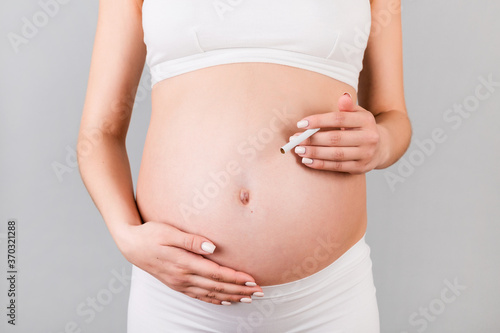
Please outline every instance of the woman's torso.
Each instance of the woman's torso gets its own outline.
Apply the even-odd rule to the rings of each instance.
[[[205,256],[222,265],[251,274],[259,285],[286,283],[312,274],[330,264],[361,238],[366,229],[366,201],[365,176],[311,169],[301,163],[301,158],[292,152],[282,155],[279,150],[293,133],[302,132],[295,123],[308,115],[337,111],[337,100],[347,91],[356,99],[356,90],[350,85],[319,73],[280,64],[254,62],[227,64],[208,67],[168,78],[154,85],[152,92],[152,115],[147,135],[137,187],[137,203],[144,221],[162,221],[173,225],[184,231],[205,236],[217,246],[215,253]],[[154,45],[155,40],[148,31],[155,28],[150,23],[146,25],[146,40]],[[214,38],[201,47],[214,46],[223,39]],[[148,15],[157,10],[150,4]]]
[[[155,85],[152,92],[152,114],[145,144],[137,188],[137,203],[144,222],[153,220],[169,223],[185,231],[205,236],[216,244],[217,250],[208,257],[217,263],[251,274],[260,285],[279,284],[309,275],[331,263],[363,235],[366,227],[365,176],[316,170],[303,166],[300,158],[292,152],[282,155],[278,149],[297,131],[296,122],[307,115],[337,111],[337,100],[346,91],[355,96],[352,87],[317,73],[274,64],[231,64],[207,68],[172,78]],[[240,197],[241,191],[249,193],[248,202]]]

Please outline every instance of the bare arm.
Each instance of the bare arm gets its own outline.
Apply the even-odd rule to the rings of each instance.
[[[412,133],[411,126],[407,113],[404,95],[403,76],[402,32],[400,0],[372,0],[372,27],[363,63],[363,70],[360,74],[360,80],[358,96],[359,105],[372,112],[379,128],[381,152],[381,158],[376,168],[380,169],[388,167],[397,161],[404,153],[409,146]],[[386,16],[381,20],[381,12]]]
[[[97,29],[92,57],[86,97],[81,122],[77,148],[80,172],[84,183],[107,225],[113,238],[119,238],[122,225],[141,225],[141,218],[136,206],[130,167],[125,145],[126,134],[129,126],[134,98],[144,65],[146,52],[142,32],[140,17],[141,8],[135,0],[125,2],[108,0],[100,2]]]
[[[262,289],[258,286],[246,286],[245,282],[256,282],[250,275],[220,265],[202,256],[211,254],[202,249],[202,242],[212,243],[207,238],[183,232],[167,223],[154,221],[142,221],[136,204],[129,162],[126,150],[126,138],[136,91],[145,62],[146,48],[143,42],[142,19],[142,0],[100,0],[98,21],[87,90],[78,140],[77,153],[80,172],[83,181],[118,247],[127,260],[154,276],[172,289],[209,303],[236,302]]]

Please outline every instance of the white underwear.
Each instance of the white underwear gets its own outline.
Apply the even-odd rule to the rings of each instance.
[[[193,298],[170,288],[148,273],[133,265],[128,311],[128,333],[180,333],[187,332],[276,333],[302,332],[313,333],[380,333],[379,316],[376,298],[376,291],[373,281],[370,249],[363,237],[337,260],[328,266],[313,274],[301,279],[278,285],[262,286],[265,297],[252,297],[252,303],[233,303],[229,306],[211,304]]]

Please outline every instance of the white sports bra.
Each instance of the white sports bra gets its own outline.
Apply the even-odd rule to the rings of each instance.
[[[320,73],[351,85],[357,91],[358,81],[371,24],[371,11],[370,0],[144,0],[142,11],[142,21],[147,52],[146,62],[151,71],[151,86],[165,79],[202,68],[223,64],[245,62],[263,62],[281,64],[300,68]]]

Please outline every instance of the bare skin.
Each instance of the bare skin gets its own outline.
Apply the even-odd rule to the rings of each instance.
[[[146,51],[142,39],[140,1],[101,0],[96,39],[78,145],[78,158],[82,178],[119,248],[127,260],[148,272],[173,289],[204,301],[220,305],[222,301],[236,302],[261,290],[260,286],[284,283],[310,275],[332,263],[364,235],[367,223],[365,173],[376,168],[384,168],[394,163],[408,147],[411,131],[405,108],[402,80],[401,25],[398,14],[377,33],[370,36],[358,93],[351,86],[320,74],[278,64],[256,63],[227,64],[206,68],[161,81],[153,87],[151,120],[143,153],[135,201],[125,144],[133,99],[144,63]],[[317,126],[322,129],[300,145],[306,152],[280,154],[279,149],[292,135]],[[372,2],[372,13],[388,7],[390,0],[380,0]],[[201,250],[201,242],[209,242],[217,246],[213,254]],[[307,127],[297,128],[297,121],[308,120]],[[312,164],[303,164],[303,157],[312,159]],[[257,286],[246,286],[245,282],[254,282]]]
[[[218,247],[209,257],[213,262],[248,273],[254,277],[259,285],[279,284],[307,276],[331,263],[363,236],[366,227],[365,176],[315,170],[302,165],[300,158],[293,153],[282,155],[279,149],[297,129],[296,122],[306,116],[322,112],[337,112],[337,100],[347,91],[355,95],[352,87],[322,75],[281,65],[244,63],[211,67],[172,78],[154,85],[152,93],[153,109],[145,145],[137,187],[137,203],[143,220],[165,222],[189,233],[204,235]],[[317,250],[320,257],[306,269],[300,267]],[[327,249],[321,247],[325,242],[330,243]]]

